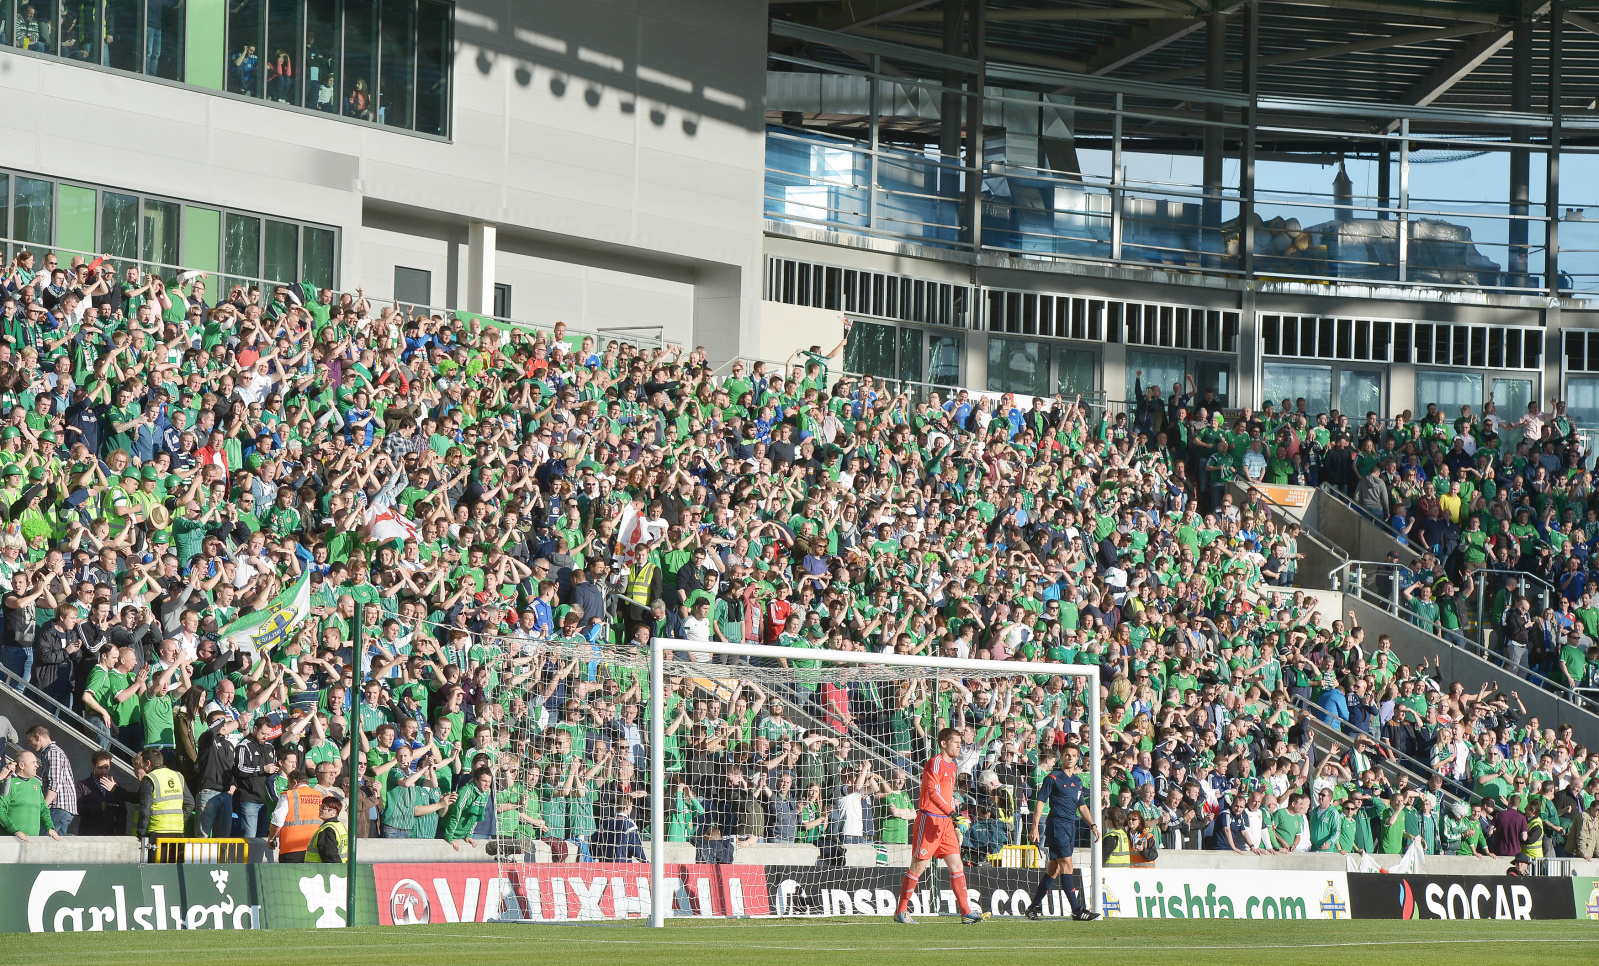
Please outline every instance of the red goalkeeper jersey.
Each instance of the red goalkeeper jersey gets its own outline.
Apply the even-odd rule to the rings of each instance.
[[[957,771],[955,762],[940,754],[936,754],[924,766],[918,807],[921,811],[936,815],[951,816],[954,806],[954,788]]]

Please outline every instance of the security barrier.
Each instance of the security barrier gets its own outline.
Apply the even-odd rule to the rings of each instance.
[[[241,838],[186,838],[182,839],[158,839],[152,851],[151,861],[160,864],[240,864],[248,862],[248,840]]]

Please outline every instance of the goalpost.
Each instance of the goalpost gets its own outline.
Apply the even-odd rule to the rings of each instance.
[[[657,638],[652,642],[649,666],[649,838],[650,882],[649,925],[660,929],[673,909],[674,894],[668,893],[665,856],[667,841],[667,673],[715,686],[715,682],[764,676],[776,693],[786,688],[798,690],[836,683],[841,677],[858,681],[903,682],[915,676],[961,689],[957,681],[976,678],[999,683],[1014,678],[1060,677],[1071,683],[1082,683],[1091,738],[1088,750],[1090,808],[1095,826],[1102,828],[1102,777],[1099,739],[1100,703],[1097,667],[1046,663],[990,661],[712,642],[693,642]],[[1082,869],[1085,906],[1101,913],[1101,848],[1090,839],[1088,869]],[[909,779],[907,791],[914,801],[925,756],[916,750],[916,760],[905,759],[902,766]],[[732,657],[761,664],[723,664],[676,660],[676,655]],[[1017,813],[1012,818],[1018,829],[1030,826],[1030,816]],[[936,682],[932,700],[936,711],[941,699]],[[881,846],[876,862],[885,862]]]

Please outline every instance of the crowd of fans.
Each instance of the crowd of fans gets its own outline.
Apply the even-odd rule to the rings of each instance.
[[[304,285],[210,293],[197,273],[165,279],[111,263],[23,254],[0,283],[0,501],[10,512],[0,547],[5,683],[27,683],[79,712],[111,748],[75,777],[47,729],[9,738],[0,822],[13,834],[150,834],[153,775],[182,774],[188,829],[197,836],[278,836],[310,787],[355,804],[361,835],[445,840],[461,850],[497,837],[543,841],[558,858],[633,858],[648,811],[645,654],[653,636],[686,641],[666,696],[667,836],[715,856],[750,840],[816,843],[825,857],[852,843],[905,843],[928,738],[947,724],[966,730],[957,794],[967,850],[984,856],[1022,838],[1035,787],[1067,747],[1103,746],[1108,822],[1131,847],[1396,852],[1418,836],[1431,852],[1576,853],[1599,837],[1599,756],[1525,714],[1514,692],[1465,693],[1294,589],[1301,534],[1257,496],[1234,500],[1232,479],[1327,481],[1366,501],[1372,475],[1424,561],[1416,597],[1448,593],[1486,558],[1538,573],[1585,565],[1589,490],[1564,418],[1379,424],[1290,407],[1227,411],[1184,390],[1142,392],[1132,413],[1095,410],[1078,400],[905,393],[835,370],[842,347],[714,370],[704,352],[496,327],[468,314],[422,316]],[[1080,678],[923,676],[855,681],[804,659],[712,665],[692,644],[715,641],[1069,663],[1097,669],[1105,713],[1089,722]],[[308,573],[311,614],[260,651],[239,650],[222,631],[277,598]],[[1310,754],[1312,714],[1340,728],[1345,740],[1320,757]],[[1432,781],[1415,787],[1379,766],[1392,757],[1436,768]],[[1586,587],[1573,608],[1581,647],[1596,634]],[[1470,521],[1458,539],[1423,523],[1437,512]],[[127,787],[111,764],[125,747],[141,787]]]

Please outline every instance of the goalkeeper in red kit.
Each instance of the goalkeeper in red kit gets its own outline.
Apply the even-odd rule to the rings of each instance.
[[[935,859],[942,859],[950,872],[952,888],[963,924],[981,922],[990,918],[988,913],[971,911],[963,865],[959,855],[960,842],[953,818],[956,763],[964,741],[961,732],[954,728],[943,728],[938,735],[939,752],[924,765],[919,802],[912,834],[912,863],[902,881],[895,921],[902,924],[916,924],[907,909],[922,872],[929,868]]]

